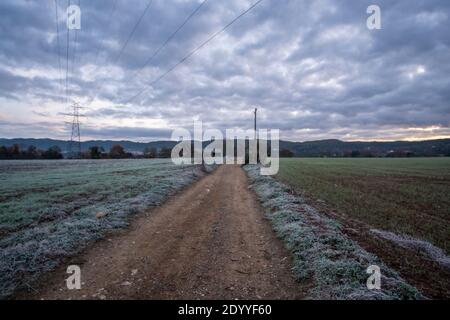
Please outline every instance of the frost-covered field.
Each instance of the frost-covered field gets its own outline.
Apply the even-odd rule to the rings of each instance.
[[[42,273],[54,269],[63,258],[77,253],[92,241],[100,238],[109,230],[125,227],[129,216],[162,203],[170,194],[192,182],[202,174],[199,167],[189,166],[174,166],[170,160],[73,160],[51,161],[0,161],[0,297],[6,297],[19,287],[28,286]]]
[[[245,166],[253,188],[258,196],[274,229],[292,253],[294,264],[294,271],[299,280],[314,281],[307,297],[315,299],[419,299],[423,296],[395,272],[384,264],[379,258],[367,252],[343,233],[339,223],[322,215],[314,208],[307,204],[303,197],[291,193],[288,186],[268,176],[260,176],[258,166]],[[366,286],[368,275],[365,270],[371,265],[376,265],[380,267],[382,276],[381,280],[382,284],[381,290],[368,290]]]

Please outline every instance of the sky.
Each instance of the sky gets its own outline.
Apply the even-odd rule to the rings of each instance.
[[[323,139],[360,140],[418,140],[450,137],[450,1],[446,0],[263,0],[225,30],[203,46],[204,42],[251,6],[256,0],[152,0],[71,0],[81,8],[81,30],[70,30],[67,43],[66,11],[69,1],[57,0],[58,21],[54,0],[1,0],[0,5],[0,138],[39,138],[70,139],[71,104],[79,102],[82,140],[99,139],[146,141],[169,139],[173,130],[179,128],[193,129],[193,121],[202,121],[205,128],[230,129],[236,128],[249,129],[253,127],[253,108],[258,107],[258,124],[259,128],[278,129],[283,140],[306,141]],[[378,5],[381,10],[381,29],[370,30],[366,26],[368,5]]]

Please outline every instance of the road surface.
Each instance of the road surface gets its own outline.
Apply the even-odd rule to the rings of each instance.
[[[117,232],[91,246],[81,254],[66,261],[59,269],[44,277],[34,291],[17,298],[51,299],[301,299],[305,294],[305,286],[295,281],[289,253],[272,231],[270,224],[264,217],[263,211],[248,184],[246,174],[239,166],[224,165],[171,198],[164,204],[135,219],[129,229]],[[81,290],[67,290],[65,279],[69,276],[66,272],[67,265],[80,265],[82,286]]]

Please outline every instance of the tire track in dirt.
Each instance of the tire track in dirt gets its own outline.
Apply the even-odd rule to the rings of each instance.
[[[20,294],[17,298],[52,299],[299,299],[305,296],[306,286],[296,282],[292,272],[290,254],[273,232],[254,194],[248,188],[248,181],[245,173],[239,166],[222,165],[218,169],[175,196],[161,206],[134,220],[131,227],[93,245],[81,255],[70,259],[56,271],[43,278],[36,292]],[[67,290],[65,283],[67,265],[76,264],[81,267],[82,290]]]

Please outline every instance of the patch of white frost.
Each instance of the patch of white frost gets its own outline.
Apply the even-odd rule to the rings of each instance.
[[[430,260],[436,262],[445,268],[450,269],[450,257],[445,254],[443,250],[437,247],[426,241],[414,238],[410,236],[406,235],[399,235],[392,232],[385,231],[376,229],[369,230],[376,235],[384,239],[391,241],[399,246],[404,248],[421,252],[428,256]]]

